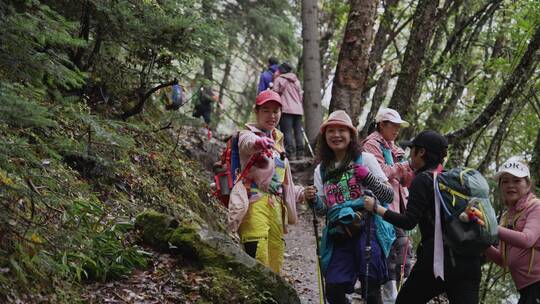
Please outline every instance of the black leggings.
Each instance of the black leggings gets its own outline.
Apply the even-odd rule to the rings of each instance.
[[[350,284],[326,284],[326,297],[329,303],[330,304],[348,304],[350,303],[344,294],[351,292],[350,288]],[[381,285],[372,283],[370,282],[368,285],[368,291],[367,304],[382,304]],[[362,290],[362,297],[364,293]]]
[[[479,300],[479,290],[480,278],[455,277],[445,276],[445,281],[434,278],[432,267],[423,267],[420,269],[414,266],[408,278],[405,282],[396,299],[395,304],[426,303],[443,292],[447,294],[450,304],[477,304]]]
[[[535,304],[540,303],[540,281],[534,283],[519,290],[520,296],[520,300],[519,298],[518,304]]]

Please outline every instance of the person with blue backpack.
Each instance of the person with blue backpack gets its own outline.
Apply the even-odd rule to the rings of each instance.
[[[339,110],[331,113],[328,118],[320,127],[320,138],[318,144],[320,164],[316,168],[314,174],[314,186],[305,187],[305,199],[315,201],[318,212],[326,214],[326,225],[323,231],[320,249],[321,268],[325,281],[326,298],[330,304],[350,303],[345,294],[353,293],[355,284],[359,279],[362,284],[362,293],[369,304],[381,303],[380,286],[387,281],[386,257],[395,238],[393,227],[378,216],[372,217],[364,211],[364,203],[375,198],[383,204],[390,204],[393,199],[393,191],[374,156],[360,150],[357,130],[345,111]]]
[[[372,127],[373,131],[362,141],[362,146],[365,151],[373,154],[379,163],[383,171],[387,177],[394,190],[394,200],[389,206],[390,210],[400,213],[404,212],[407,205],[408,191],[406,187],[409,186],[414,177],[414,173],[408,161],[404,158],[405,152],[395,142],[401,127],[408,127],[409,123],[403,120],[397,111],[389,108],[380,109],[376,116],[374,125]],[[409,275],[412,264],[413,254],[411,238],[400,227],[395,227],[396,233],[396,239],[392,247],[387,263],[389,270],[389,276],[390,280],[383,286],[383,302],[386,304],[394,303],[397,296],[398,288]]]
[[[278,59],[274,57],[270,57],[268,60],[267,64],[267,68],[261,73],[259,81],[257,93],[261,93],[261,92],[271,88],[273,83],[274,75],[278,69],[278,65],[279,65]]]
[[[185,103],[185,99],[183,89],[176,77],[173,81],[172,87],[171,100],[171,104],[166,105],[166,109],[169,110],[177,110]]]
[[[448,230],[445,234],[444,243],[441,223],[443,216],[440,202],[435,189],[437,174],[442,172],[442,165],[447,153],[448,144],[446,139],[435,131],[422,131],[410,142],[405,144],[411,147],[410,165],[415,171],[416,175],[409,188],[409,195],[407,207],[403,214],[391,210],[372,201],[366,201],[365,208],[383,217],[385,221],[406,230],[410,230],[419,225],[421,239],[416,252],[417,259],[408,278],[399,292],[396,300],[396,304],[427,303],[433,298],[445,292],[451,304],[477,304],[479,299],[479,287],[481,276],[481,254],[462,254],[455,251],[447,241]],[[488,214],[486,209],[485,217],[489,215],[494,219],[493,210]],[[487,183],[482,192],[487,196]],[[456,195],[464,196],[456,191],[452,191]]]

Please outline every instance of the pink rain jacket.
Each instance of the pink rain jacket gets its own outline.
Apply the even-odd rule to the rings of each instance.
[[[515,206],[510,207],[505,217],[508,219],[507,224],[511,224],[517,213],[522,212],[512,230],[500,226],[498,231],[500,240],[506,242],[507,252],[507,264],[517,289],[520,290],[534,283],[540,281],[540,200],[532,194],[530,194],[517,202]],[[503,253],[497,248],[492,246],[486,252],[487,257],[494,262],[504,267],[503,262]],[[529,266],[532,261],[532,266],[529,273]],[[534,256],[532,260],[531,259],[534,250]]]
[[[408,196],[408,190],[404,187],[408,187],[414,177],[414,173],[408,162],[402,163],[398,162],[398,159],[404,155],[404,151],[393,142],[387,142],[377,130],[368,136],[363,142],[363,150],[374,155],[379,163],[383,171],[387,177],[394,190],[394,199],[392,203],[389,207],[392,211],[399,212],[399,200],[401,195],[403,202],[406,208]],[[393,157],[394,165],[387,165],[382,151],[381,144],[386,148],[390,149]]]
[[[274,81],[272,89],[280,95],[283,103],[282,112],[288,114],[292,114],[303,115],[302,92],[301,85],[297,77],[294,73],[288,73],[279,75]]]

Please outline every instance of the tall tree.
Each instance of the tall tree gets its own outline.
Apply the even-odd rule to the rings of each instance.
[[[419,87],[417,83],[427,50],[430,43],[437,18],[436,19],[439,0],[419,0],[414,14],[411,32],[407,45],[397,84],[392,96],[389,106],[394,109],[403,114],[407,114],[412,105],[412,101]]]
[[[533,178],[536,182],[536,187],[540,189],[540,130],[539,128],[537,135],[534,148],[532,155],[533,155],[530,166],[531,172],[531,174]]]
[[[350,114],[354,124],[358,124],[359,115],[362,107],[361,98],[363,90],[366,84],[368,73],[369,51],[373,38],[373,27],[377,14],[377,8],[380,0],[351,0],[349,14],[344,36],[339,55],[332,91],[332,98],[330,104],[330,112],[339,109],[345,110]]]
[[[318,13],[317,0],[302,0],[302,25],[303,47],[303,61],[304,91],[303,102],[305,114],[305,123],[307,136],[310,142],[314,142],[317,135],[319,127],[322,122],[323,110],[321,104],[321,72],[319,48]]]
[[[457,130],[446,135],[450,143],[465,139],[476,132],[481,127],[485,125],[492,120],[496,113],[499,111],[506,99],[514,94],[515,90],[528,81],[535,69],[540,59],[540,26],[537,26],[527,48],[519,63],[510,76],[505,82],[491,101],[477,117],[469,124]]]

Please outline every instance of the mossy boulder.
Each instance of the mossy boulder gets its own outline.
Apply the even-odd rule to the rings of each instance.
[[[144,242],[158,249],[177,254],[183,258],[191,261],[200,267],[203,271],[211,273],[214,278],[211,287],[206,292],[207,297],[214,303],[265,303],[300,303],[299,297],[293,287],[281,277],[249,256],[235,244],[231,238],[224,234],[191,226],[183,226],[169,216],[151,210],[141,213],[136,220],[136,226],[140,231]]]

